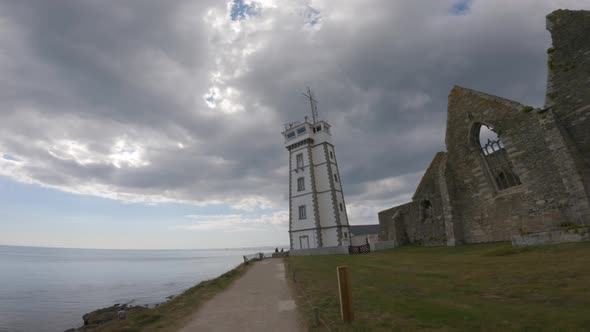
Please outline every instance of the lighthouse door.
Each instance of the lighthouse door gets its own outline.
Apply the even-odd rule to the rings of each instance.
[[[309,238],[306,234],[306,236],[301,236],[299,237],[300,243],[300,248],[303,249],[308,249],[309,247]]]

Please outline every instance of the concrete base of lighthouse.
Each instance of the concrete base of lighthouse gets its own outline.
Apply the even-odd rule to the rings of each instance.
[[[348,255],[349,251],[348,246],[337,246],[333,247],[314,248],[306,249],[298,249],[290,250],[289,253],[290,256],[304,256],[327,255]]]

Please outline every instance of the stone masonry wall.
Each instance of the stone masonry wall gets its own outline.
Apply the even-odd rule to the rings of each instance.
[[[417,211],[414,212],[418,218],[406,226],[410,236],[410,241],[428,245],[442,245],[446,244],[445,224],[445,218],[439,178],[440,178],[441,163],[446,162],[446,153],[438,152],[425,173],[412,199],[415,204],[414,206]]]
[[[572,155],[576,168],[575,172],[581,177],[586,197],[590,197],[590,11],[557,10],[547,16],[547,29],[551,32],[553,46],[548,49],[548,81],[545,107],[550,108],[563,133],[565,144]],[[587,214],[583,218],[590,218]]]
[[[396,246],[404,245],[409,243],[425,245],[446,245],[446,239],[444,229],[444,224],[437,218],[422,220],[420,211],[421,207],[420,202],[410,202],[403,205],[379,212],[379,222],[381,229],[380,240],[385,241],[392,240],[396,242]]]
[[[557,10],[547,16],[547,28],[550,32],[552,37],[552,47],[548,49],[548,86],[546,98],[546,106],[551,106],[558,117],[571,135],[577,147],[584,152],[590,152],[590,132],[586,129],[590,123],[590,118],[587,117],[590,113],[590,11]]]
[[[569,221],[567,213],[569,201],[569,196],[556,169],[557,165],[544,137],[544,130],[540,122],[543,115],[525,108],[519,103],[456,86],[449,97],[446,143],[448,151],[448,162],[447,167],[453,170],[453,178],[446,180],[456,186],[451,198],[453,210],[461,211],[461,222],[464,242],[484,242],[508,240],[514,235],[522,233],[544,231],[556,228],[561,224]],[[502,140],[514,167],[514,171],[520,178],[522,185],[499,191],[495,188],[480,154],[477,130],[482,123],[494,128]]]
[[[582,225],[588,223],[590,218],[590,202],[583,183],[583,174],[579,166],[580,155],[576,151],[571,149],[573,144],[570,138],[556,118],[553,111],[551,109],[541,112],[538,118],[543,130],[545,141],[550,151],[556,167],[555,171],[559,176],[568,195],[567,202],[563,202],[564,211],[570,221],[568,223]]]
[[[415,209],[413,208],[414,202],[404,204],[382,211],[378,213],[378,218],[380,226],[380,234],[379,239],[382,241],[394,241],[397,247],[409,243],[409,239],[405,225],[408,221],[408,215]]]
[[[440,180],[441,163],[446,161],[445,153],[441,152],[436,155],[431,164],[425,173],[413,197],[412,202],[390,209],[383,211],[379,213],[379,220],[382,231],[381,239],[386,240],[394,240],[398,246],[407,243],[413,243],[427,245],[445,245],[447,241],[445,226],[445,215],[444,202],[441,195]]]

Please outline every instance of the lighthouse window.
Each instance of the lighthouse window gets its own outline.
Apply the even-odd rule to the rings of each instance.
[[[306,207],[305,205],[301,205],[298,210],[299,214],[299,219],[301,220],[306,219]]]
[[[322,126],[320,125],[316,127],[316,132],[318,132],[322,130]]]
[[[297,168],[303,168],[303,155],[304,154],[300,153],[296,155],[296,160]]]
[[[343,207],[342,203],[339,203],[340,212],[341,211],[343,211]]]
[[[303,177],[299,177],[301,178],[298,178],[297,183],[298,191],[304,191],[305,189],[305,182]]]
[[[295,132],[292,131],[286,134],[287,139],[290,139],[295,137]]]
[[[333,159],[333,152],[331,151],[329,151],[330,159]]]
[[[299,128],[297,130],[297,134],[302,134],[306,132],[306,128],[304,127]]]
[[[334,175],[334,178],[335,182],[338,182],[338,177],[335,173]]]

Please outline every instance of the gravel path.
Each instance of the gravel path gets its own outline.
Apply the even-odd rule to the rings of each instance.
[[[246,273],[226,289],[201,306],[193,315],[191,322],[179,331],[181,332],[196,331],[276,331],[285,332],[305,330],[299,321],[293,294],[287,283],[285,276],[285,268],[282,258],[268,259],[254,263]]]

